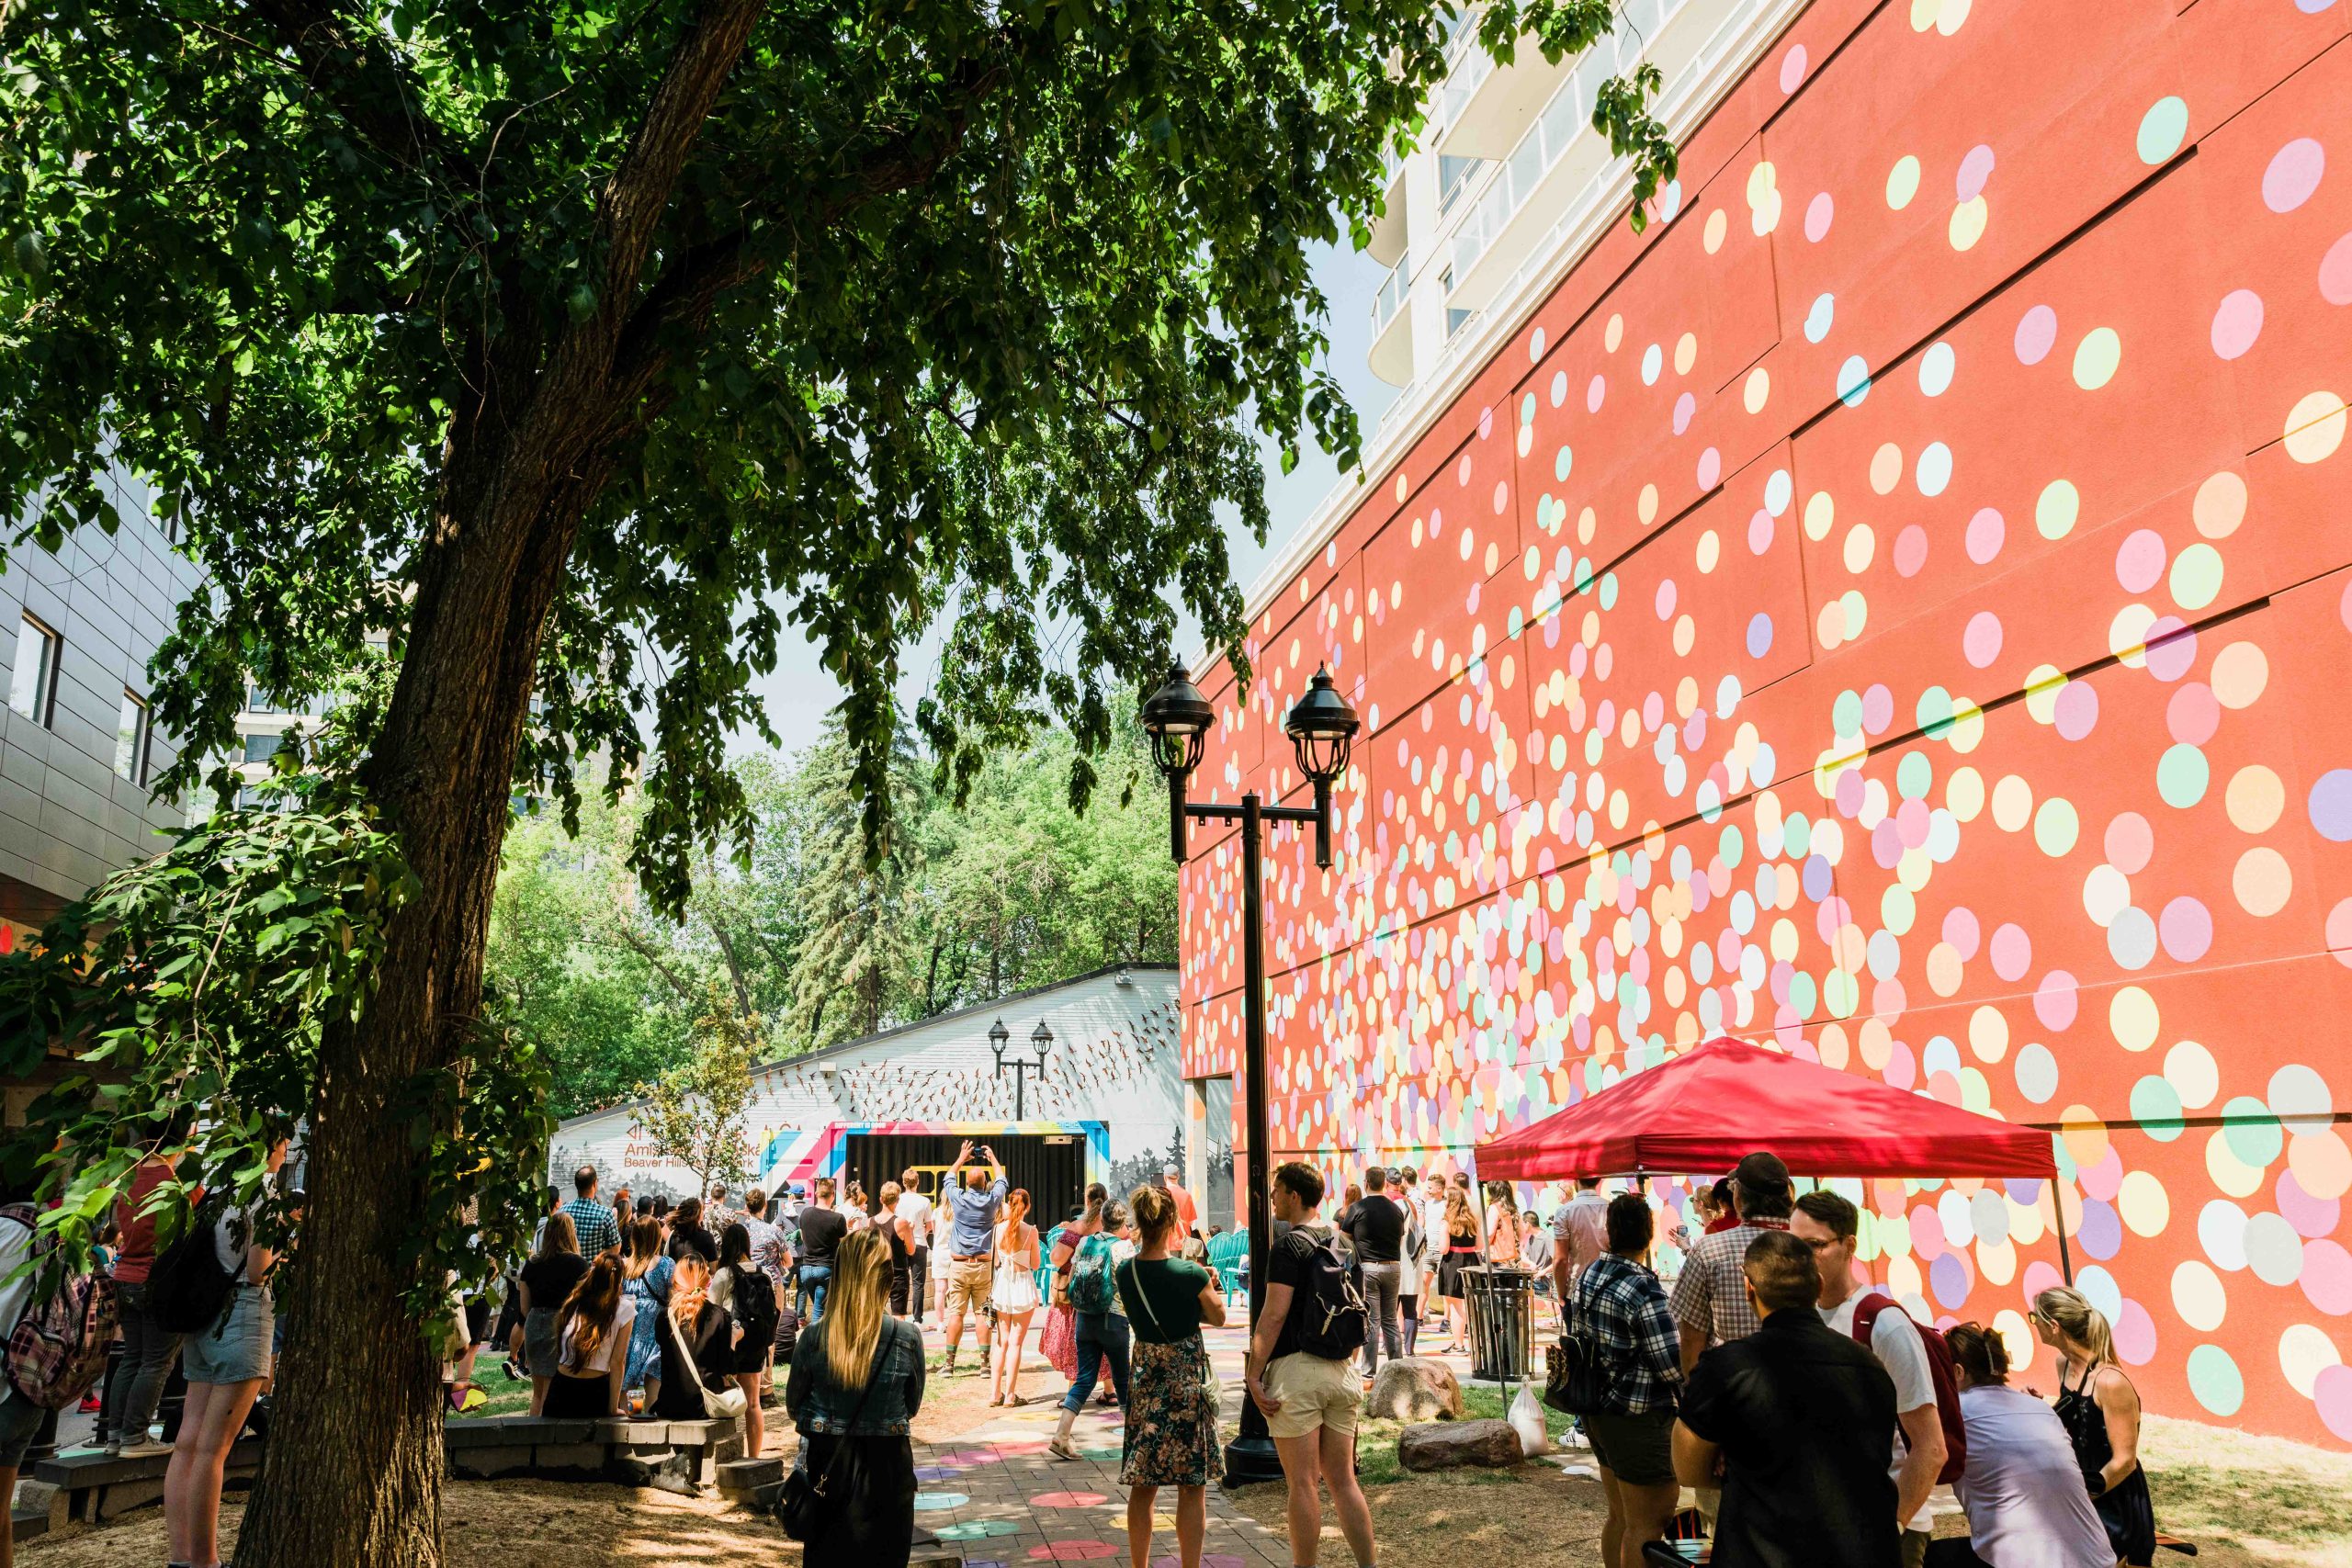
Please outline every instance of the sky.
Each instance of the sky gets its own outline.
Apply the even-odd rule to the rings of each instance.
[[[1329,366],[1354,408],[1366,446],[1379,418],[1398,390],[1373,375],[1366,362],[1370,341],[1370,304],[1387,271],[1369,255],[1343,245],[1314,247],[1311,270],[1329,302]],[[1267,543],[1262,547],[1241,528],[1237,515],[1228,517],[1227,531],[1232,576],[1246,593],[1267,558],[1278,551],[1339,482],[1338,466],[1309,439],[1304,445],[1298,468],[1283,476],[1272,444],[1262,443],[1271,524]],[[818,649],[787,626],[775,672],[753,682],[786,753],[801,750],[816,740],[827,713],[841,701],[842,690],[820,665]],[[928,687],[939,640],[936,629],[924,645],[910,652],[900,697],[910,705]],[[1199,637],[1187,619],[1179,651],[1188,657],[1199,650]]]

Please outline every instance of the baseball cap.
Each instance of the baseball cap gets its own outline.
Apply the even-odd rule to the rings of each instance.
[[[1733,1174],[1734,1180],[1741,1186],[1765,1191],[1788,1189],[1791,1184],[1790,1174],[1784,1163],[1776,1156],[1767,1151],[1757,1151],[1747,1155],[1739,1161]]]

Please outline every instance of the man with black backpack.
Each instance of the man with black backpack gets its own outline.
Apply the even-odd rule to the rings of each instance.
[[[1360,1568],[1375,1568],[1370,1510],[1355,1477],[1354,1439],[1362,1391],[1352,1361],[1364,1344],[1368,1318],[1352,1252],[1317,1214],[1326,1186],[1313,1167],[1292,1161],[1272,1171],[1271,1199],[1276,1227],[1268,1246],[1265,1300],[1254,1327],[1245,1371],[1248,1392],[1264,1414],[1285,1473],[1292,1561],[1298,1568],[1316,1568],[1321,1527],[1318,1479],[1329,1486],[1340,1527]]]

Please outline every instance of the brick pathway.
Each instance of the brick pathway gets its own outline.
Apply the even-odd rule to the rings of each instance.
[[[1125,1490],[1119,1483],[1122,1430],[1118,1412],[1091,1406],[1073,1430],[1080,1460],[1058,1461],[1045,1451],[1059,1415],[1052,1403],[1035,1403],[1015,1409],[989,1412],[989,1419],[948,1446],[918,1446],[917,1523],[963,1556],[967,1568],[1017,1568],[1035,1562],[1126,1561]],[[1285,1568],[1290,1561],[1286,1540],[1238,1513],[1217,1484],[1208,1489],[1204,1568]],[[1238,1328],[1207,1333],[1211,1352],[1227,1393],[1222,1435],[1229,1440],[1238,1421],[1242,1337]],[[1177,1568],[1172,1489],[1162,1489],[1153,1568]]]

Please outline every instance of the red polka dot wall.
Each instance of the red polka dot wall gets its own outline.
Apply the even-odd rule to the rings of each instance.
[[[2024,1357],[2030,1294],[2058,1278],[2054,1223],[2151,1409],[2345,1447],[2352,1438],[2352,0],[1818,0],[1797,12],[1694,129],[1645,232],[1609,223],[1450,400],[1396,445],[1252,609],[1247,693],[1221,663],[1200,682],[1219,712],[1194,795],[1305,800],[1280,717],[1325,663],[1363,716],[1327,874],[1301,834],[1273,836],[1265,886],[1272,1152],[1340,1172],[1372,1161],[1460,1169],[1470,1148],[1723,1033],[2052,1133],[2060,1181],[1877,1179],[1859,1184],[1864,1266],[1927,1314],[1996,1325]],[[1234,1073],[1242,1032],[1238,843],[1202,826],[1182,876],[1186,1074]]]

